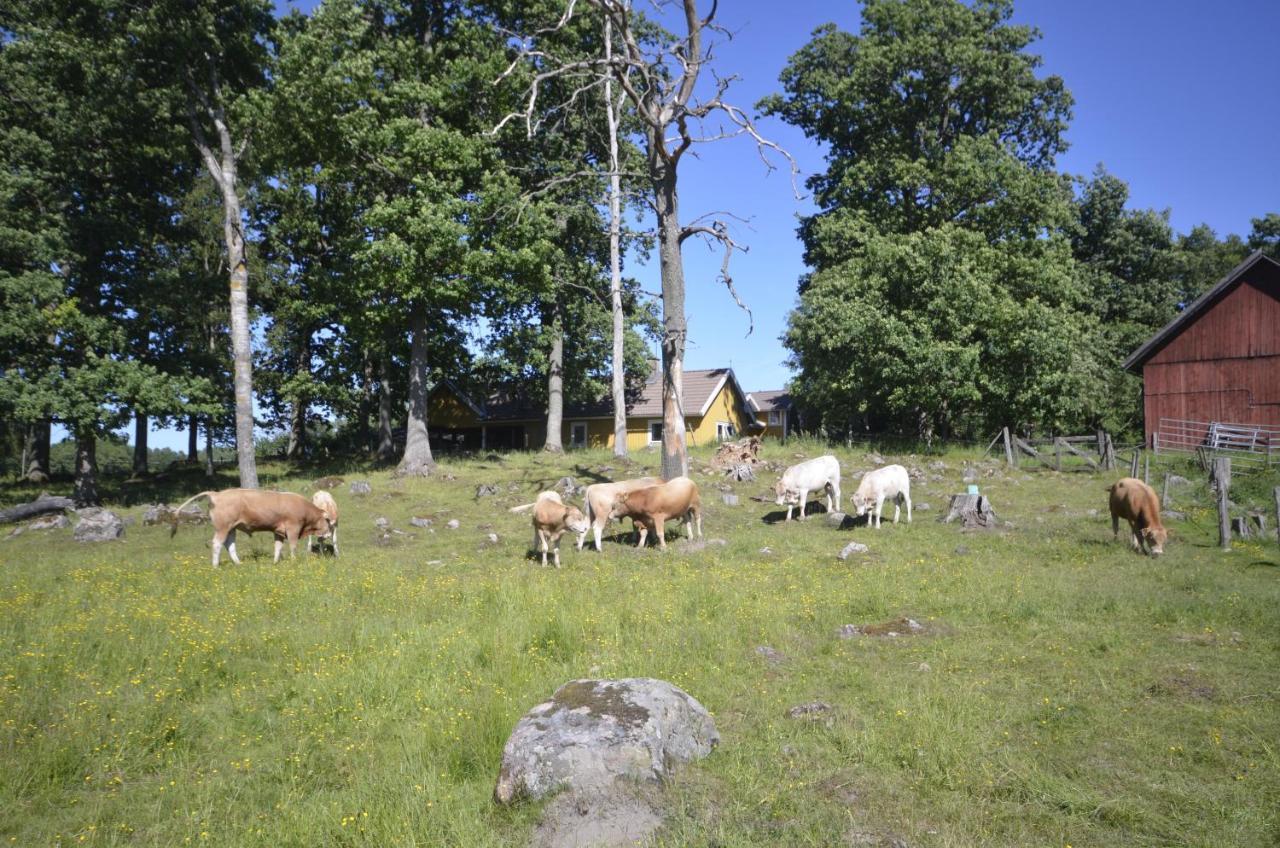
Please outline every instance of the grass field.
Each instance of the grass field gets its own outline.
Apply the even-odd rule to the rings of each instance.
[[[604,452],[445,461],[434,479],[401,481],[382,471],[347,469],[340,476],[370,481],[373,494],[356,498],[340,485],[342,558],[306,556],[272,565],[270,536],[239,539],[244,565],[210,569],[208,527],[129,527],[124,542],[80,546],[65,531],[27,532],[0,545],[0,845],[487,846],[525,844],[540,810],[536,804],[500,809],[490,801],[503,743],[520,715],[575,676],[650,676],[668,679],[700,700],[716,717],[722,746],[667,786],[670,814],[658,841],[669,846],[890,845],[895,837],[912,846],[1276,846],[1280,841],[1280,557],[1274,538],[1220,552],[1201,485],[1176,490],[1176,506],[1191,509],[1161,559],[1142,558],[1112,539],[1102,476],[981,467],[979,484],[1010,528],[968,535],[938,521],[970,455],[887,458],[923,468],[941,459],[943,479],[914,484],[913,499],[933,505],[908,525],[839,530],[817,519],[780,525],[778,507],[749,499],[771,488],[775,475],[734,486],[741,505],[723,505],[716,477],[694,474],[704,492],[706,536],[727,542],[697,551],[630,549],[616,524],[603,554],[565,548],[563,570],[542,569],[528,558],[528,518],[506,512],[567,473],[583,482],[638,474],[658,461],[646,453],[625,469]],[[838,638],[841,625],[887,622],[904,615],[928,626],[926,636]],[[319,472],[267,467],[264,482],[304,492]],[[116,483],[106,487],[134,518],[156,488]],[[822,451],[811,443],[769,447],[766,459],[787,463]],[[788,719],[788,708],[815,700],[834,707],[817,721]],[[158,484],[171,501],[206,487],[199,476]],[[836,450],[846,470],[873,467],[864,452]],[[842,563],[834,556],[851,539],[871,549]],[[378,515],[409,534],[380,541]],[[408,525],[414,515],[434,518],[433,533]],[[480,483],[498,483],[501,495],[476,498]],[[25,500],[27,489],[0,491],[4,501]],[[785,655],[772,662],[755,651],[761,645]]]

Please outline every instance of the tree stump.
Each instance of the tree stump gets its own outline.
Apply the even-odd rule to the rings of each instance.
[[[959,494],[952,496],[948,515],[943,519],[944,523],[950,523],[957,520],[961,521],[965,529],[993,529],[997,524],[997,518],[988,499],[982,495]]]

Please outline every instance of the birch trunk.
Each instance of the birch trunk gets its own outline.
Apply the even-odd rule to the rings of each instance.
[[[412,333],[405,449],[396,473],[406,476],[428,476],[436,468],[429,443],[428,420],[428,380],[429,376],[428,347],[428,324],[426,312],[423,308],[415,308],[412,320]]]
[[[135,441],[132,464],[132,472],[136,475],[146,474],[148,470],[148,446],[149,420],[147,415],[140,413],[135,414]]]
[[[604,96],[609,134],[609,163],[610,173],[609,206],[610,222],[609,226],[611,282],[610,286],[613,333],[611,392],[614,415],[614,454],[618,457],[627,457],[627,420],[625,399],[624,344],[624,322],[622,298],[620,241],[621,237],[621,196],[618,139],[618,113],[612,97],[612,76],[607,74],[604,81]],[[612,21],[605,15],[604,32],[604,46],[607,63],[612,64]]]
[[[663,306],[662,365],[663,430],[661,476],[667,480],[688,474],[688,464],[683,397],[683,357],[687,332],[684,304],[685,296],[675,167],[660,154],[662,138],[650,130],[649,151],[649,168],[655,193]]]
[[[548,364],[548,408],[546,424],[546,436],[543,450],[547,452],[563,453],[562,431],[563,425],[563,350],[564,338],[563,325],[560,307],[558,301],[553,308],[552,341]]]

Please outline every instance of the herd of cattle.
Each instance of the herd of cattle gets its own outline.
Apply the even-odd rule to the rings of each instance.
[[[601,551],[601,532],[611,520],[630,518],[638,532],[638,547],[644,547],[651,533],[665,550],[665,521],[682,519],[689,539],[702,536],[702,507],[696,482],[684,476],[665,481],[650,477],[594,484],[585,489],[584,510],[564,502],[556,491],[542,491],[534,502],[511,508],[512,513],[532,512],[533,546],[546,567],[549,552],[556,567],[560,567],[559,544],[564,533],[575,533],[579,552],[590,530],[597,552]],[[212,563],[217,568],[223,546],[237,565],[236,532],[271,531],[275,538],[274,561],[278,562],[286,540],[293,557],[299,539],[307,535],[309,551],[315,538],[329,539],[337,556],[338,507],[328,491],[317,491],[310,501],[294,493],[244,489],[202,492],[187,500],[178,510],[205,496],[211,501],[210,517],[214,528]],[[1169,534],[1161,524],[1159,499],[1149,485],[1135,478],[1123,478],[1108,489],[1114,536],[1118,536],[1120,518],[1129,522],[1132,548],[1160,555]],[[798,505],[802,520],[810,495],[826,495],[827,511],[840,510],[840,464],[834,456],[826,455],[787,468],[775,486],[776,505],[787,507],[787,522]],[[910,478],[904,466],[892,464],[864,474],[851,500],[856,516],[868,515],[868,524],[879,529],[885,500],[893,502],[895,525],[905,504],[907,523],[911,522]]]

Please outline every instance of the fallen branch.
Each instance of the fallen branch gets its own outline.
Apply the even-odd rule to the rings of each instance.
[[[0,524],[17,522],[48,513],[74,510],[75,503],[71,498],[50,496],[46,494],[42,494],[34,501],[16,506],[0,511]]]

